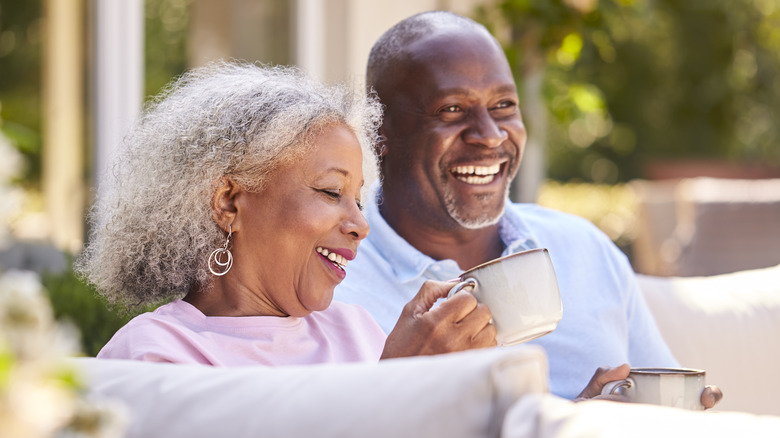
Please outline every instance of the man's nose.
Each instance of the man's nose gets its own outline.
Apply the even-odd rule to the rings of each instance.
[[[473,112],[470,116],[470,126],[464,133],[464,139],[467,143],[480,145],[485,147],[492,148],[498,147],[508,138],[508,134],[491,115],[487,108],[483,108]]]

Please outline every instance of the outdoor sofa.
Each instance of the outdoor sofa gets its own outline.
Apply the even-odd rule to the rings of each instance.
[[[427,357],[387,360],[377,364],[322,365],[282,368],[249,367],[232,369],[82,358],[75,361],[88,377],[92,395],[122,401],[130,417],[129,437],[340,437],[444,437],[559,438],[582,437],[780,437],[780,288],[780,266],[703,278],[668,278],[639,276],[641,288],[668,344],[684,366],[707,370],[707,383],[720,385],[726,397],[714,410],[692,411],[647,405],[601,401],[571,402],[549,394],[546,356],[540,348],[528,345]]]

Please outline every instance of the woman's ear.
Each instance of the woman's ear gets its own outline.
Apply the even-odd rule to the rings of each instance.
[[[219,180],[216,190],[213,195],[211,203],[212,211],[212,217],[217,224],[227,232],[230,227],[233,232],[237,231],[236,227],[232,225],[235,221],[237,210],[235,202],[236,196],[242,189],[231,178],[224,177]]]

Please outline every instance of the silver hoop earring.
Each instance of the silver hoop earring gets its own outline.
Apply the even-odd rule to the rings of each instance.
[[[225,242],[224,247],[216,249],[209,255],[208,266],[211,273],[216,276],[222,276],[228,273],[232,266],[233,262],[233,258],[232,254],[228,249],[230,238],[232,234],[232,228],[229,224],[229,232]],[[216,270],[214,264],[218,265]]]

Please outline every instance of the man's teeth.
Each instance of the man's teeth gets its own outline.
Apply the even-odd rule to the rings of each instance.
[[[458,166],[450,170],[457,179],[469,184],[486,184],[492,182],[496,174],[498,174],[501,166],[500,163],[492,166]]]
[[[325,257],[334,264],[338,267],[343,270],[346,266],[348,262],[344,257],[329,250],[321,247],[317,247],[316,250],[317,252]]]

